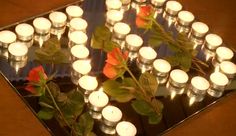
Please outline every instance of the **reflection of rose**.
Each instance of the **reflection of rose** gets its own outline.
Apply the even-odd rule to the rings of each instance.
[[[40,83],[44,82],[45,84],[47,79],[48,78],[44,71],[43,67],[41,66],[37,66],[39,67],[36,67],[30,70],[29,74],[28,75],[27,79],[29,82],[29,84],[25,87],[25,91],[26,90],[34,94],[40,93],[38,92],[39,90],[37,89],[40,89]]]
[[[152,7],[149,5],[145,6],[141,6],[139,11],[136,17],[136,26],[141,28],[145,28],[149,23],[151,21],[146,18],[149,17],[151,15],[152,11]]]
[[[127,53],[122,53],[120,49],[118,48],[114,48],[112,51],[107,53],[107,57],[105,67],[104,65],[103,71],[104,75],[108,77],[109,78],[114,78],[118,76],[123,72],[124,72],[124,68],[121,66],[123,66],[125,62],[126,64],[127,57]]]

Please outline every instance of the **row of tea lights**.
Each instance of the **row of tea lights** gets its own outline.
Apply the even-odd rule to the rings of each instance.
[[[206,78],[200,76],[196,76],[191,79],[191,83],[188,87],[187,84],[189,77],[185,71],[179,69],[175,69],[171,71],[171,67],[169,63],[165,60],[161,59],[156,59],[157,55],[156,51],[150,47],[142,47],[143,41],[141,37],[135,34],[129,34],[131,30],[130,26],[126,23],[120,22],[123,18],[123,12],[120,11],[120,9],[111,9],[107,4],[107,16],[106,23],[108,27],[113,33],[113,40],[121,45],[121,49],[127,50],[129,53],[129,58],[132,60],[136,59],[136,63],[142,72],[149,71],[156,75],[157,79],[160,84],[166,84],[166,88],[170,91],[171,97],[172,99],[177,94],[184,94],[186,87],[187,87],[187,94],[190,99],[189,101],[190,105],[196,102],[202,101],[206,93],[214,97],[219,97],[222,95],[225,88],[230,82],[234,77],[236,73],[236,68],[235,64],[231,62],[232,57],[233,59],[234,54],[232,50],[226,47],[222,46],[223,42],[222,38],[215,34],[206,34],[209,30],[208,26],[201,22],[194,22],[194,17],[192,13],[188,11],[181,11],[182,6],[179,2],[175,1],[167,1],[163,16],[164,19],[168,20],[167,15],[175,18],[175,26],[179,33],[184,32],[189,35],[190,40],[193,41],[197,40],[199,46],[199,39],[203,45],[202,50],[211,50],[212,63],[215,68],[215,72],[210,75],[210,82],[205,79]],[[160,2],[162,1],[164,5],[165,0],[156,0],[156,1]],[[192,29],[189,28],[192,23]],[[209,56],[206,56],[206,59],[209,59]],[[180,29],[180,27],[184,27],[184,29]],[[205,37],[205,40],[201,39]],[[191,39],[195,38],[195,40]]]

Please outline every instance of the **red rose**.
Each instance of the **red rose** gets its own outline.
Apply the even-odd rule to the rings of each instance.
[[[25,87],[25,91],[26,90],[34,94],[38,93],[38,89],[40,88],[40,84],[41,82],[45,82],[46,84],[46,81],[48,78],[44,71],[43,67],[41,66],[37,66],[39,67],[36,67],[30,70],[30,71],[27,78],[26,78],[29,82],[29,84]]]
[[[123,53],[121,51],[119,48],[114,48],[111,52],[107,53],[107,57],[105,67],[104,65],[103,71],[104,75],[108,77],[109,78],[114,78],[118,76],[118,75],[123,73],[124,72],[124,68],[122,67],[126,61],[128,57],[128,53],[127,52]]]
[[[150,20],[147,19],[148,17],[152,15],[153,10],[151,6],[149,5],[145,6],[141,6],[138,13],[137,12],[136,21],[136,26],[141,28],[145,28],[149,25],[150,21]]]

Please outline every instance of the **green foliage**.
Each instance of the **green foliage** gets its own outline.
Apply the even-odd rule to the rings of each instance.
[[[93,118],[92,118],[88,112],[87,112],[83,114],[82,114],[79,119],[79,121],[75,124],[75,128],[78,136],[92,136],[95,135],[91,132],[93,128],[94,122]]]
[[[143,89],[152,96],[155,96],[158,88],[158,84],[155,76],[154,75],[149,73],[150,72],[146,72],[142,74],[141,75],[139,78],[139,82]]]
[[[56,112],[52,109],[48,108],[42,108],[37,114],[37,115],[40,119],[47,120],[52,119],[55,113]]]
[[[45,63],[53,63],[57,64],[64,63],[69,63],[69,53],[70,52],[61,50],[60,43],[56,38],[53,38],[45,42],[43,47],[36,50],[35,53],[35,59],[38,61]]]
[[[91,47],[95,49],[101,49],[105,51],[106,52],[112,51],[113,49],[114,48],[119,46],[115,43],[116,42],[111,41],[112,34],[108,28],[104,26],[98,26],[95,30],[93,34],[92,33]]]

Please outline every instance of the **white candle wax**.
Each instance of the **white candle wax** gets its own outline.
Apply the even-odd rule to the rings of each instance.
[[[125,41],[126,39],[127,45],[128,43],[130,47],[131,46],[135,48],[138,48],[142,46],[143,42],[142,38],[139,36],[135,34],[129,34],[128,36],[127,34]]]
[[[151,0],[151,3],[156,6],[161,7],[159,6],[163,6],[163,5],[166,0]]]
[[[119,0],[106,0],[107,11],[108,10],[113,10],[111,9],[118,10],[121,8],[122,4],[123,3]]]
[[[182,21],[186,23],[191,23],[195,18],[193,14],[191,12],[187,11],[180,11],[178,14],[178,18]]]
[[[51,22],[46,18],[43,17],[39,17],[35,19],[34,18],[33,25],[35,28],[36,32],[41,34],[44,33],[48,33],[50,30],[51,26]]]
[[[79,83],[80,87],[88,91],[92,91],[96,89],[98,85],[98,81],[97,81],[96,77],[85,75],[83,76],[79,79]]]
[[[230,60],[233,58],[234,54],[232,50],[226,47],[218,47],[216,50],[216,54],[218,58],[219,59],[221,60],[219,61]]]
[[[69,6],[66,8],[66,12],[68,16],[70,19],[74,18],[78,17],[76,18],[82,17],[83,13],[83,11],[79,6],[71,5],[73,6]]]
[[[227,61],[223,61],[220,65],[220,70],[227,75],[230,74],[228,75],[232,75],[236,74],[236,66],[233,62]]]
[[[15,33],[12,32],[8,30],[2,30],[4,31],[0,31],[0,42],[7,44],[8,44],[12,43],[16,41],[16,37]]]
[[[102,91],[95,91],[90,94],[88,100],[89,98],[89,103],[93,106],[98,107],[96,108],[101,108],[107,105],[109,101],[109,99],[107,95]]]
[[[126,121],[121,121],[123,122],[119,122],[116,127],[116,131],[119,136],[135,136],[137,132],[137,130],[135,126],[131,123]]]
[[[157,57],[157,53],[156,52],[153,48],[149,47],[142,47],[141,49],[140,47],[139,53],[142,58],[149,60],[153,60]]]
[[[10,44],[8,48],[9,53],[14,56],[17,57],[25,56],[27,54],[28,50],[27,46],[24,44],[20,42],[17,42]]]
[[[88,57],[89,55],[89,51],[87,47],[80,45],[76,45],[72,47],[71,50],[71,54],[75,57],[80,59],[84,59]]]
[[[205,40],[208,44],[209,47],[207,48],[214,49],[215,49],[223,43],[223,41],[221,37],[215,34],[208,34],[205,38]]]
[[[67,16],[62,12],[54,11],[56,12],[53,12],[49,14],[49,18],[51,21],[53,25],[53,26],[58,27],[60,27],[65,26],[67,18]]]
[[[168,1],[166,4],[166,11],[171,14],[176,15],[182,8],[182,6],[179,2],[175,1]]]
[[[76,44],[81,45],[79,44],[84,44],[82,45],[86,44],[86,43],[88,39],[87,35],[83,32],[81,31],[73,31],[75,32],[71,32],[69,35],[69,39]]]
[[[113,23],[121,21],[123,18],[123,13],[120,11],[114,10],[110,10],[106,13],[107,21],[110,23],[112,23],[108,21],[110,21],[115,22]]]
[[[69,27],[70,25],[70,31],[85,31],[88,25],[86,21],[87,20],[85,20],[81,18],[73,18],[70,22]]]
[[[171,79],[176,82],[178,83],[182,83],[181,84],[187,83],[187,82],[189,78],[186,72],[182,70],[178,69],[174,69],[176,70],[172,70],[170,74]]]
[[[15,27],[15,31],[18,36],[19,39],[24,40],[25,38],[28,40],[30,40],[32,37],[34,33],[34,29],[30,24],[22,23],[23,24],[19,24]],[[29,39],[26,38],[28,38],[29,36]]]
[[[103,118],[104,118],[108,121],[112,122],[116,122],[120,121],[122,117],[122,113],[120,109],[114,106],[109,106],[111,105],[107,106],[102,110],[102,114]]]
[[[199,22],[194,22],[192,25],[192,29],[196,32],[202,35],[206,34],[209,30],[209,28],[205,23]]]
[[[126,35],[130,32],[131,29],[129,25],[125,23],[119,22],[120,23],[116,23],[114,26],[114,31],[119,34]]]
[[[153,63],[153,67],[158,71],[162,73],[167,73],[171,70],[171,66],[169,62],[165,60],[161,59],[156,59]]]
[[[77,72],[83,75],[88,74],[91,70],[92,66],[91,68],[90,60],[78,60],[72,63],[72,68]]]
[[[200,76],[195,76],[197,77],[193,77],[191,80],[191,83],[193,87],[199,90],[200,90],[204,91],[208,89],[210,85],[208,81],[204,78]]]
[[[223,87],[227,85],[229,81],[226,75],[222,73],[218,72],[214,72],[216,73],[212,73],[210,76],[210,79],[212,83],[218,86],[223,86]]]

